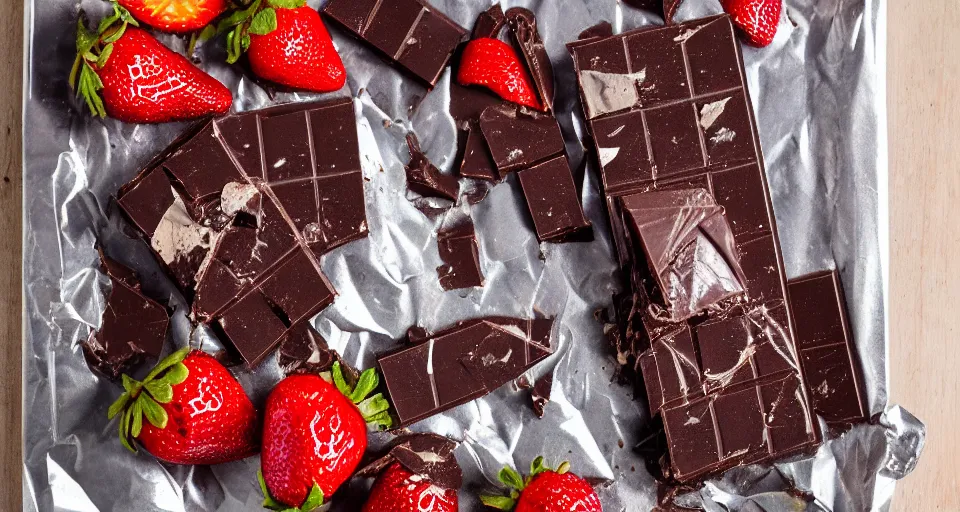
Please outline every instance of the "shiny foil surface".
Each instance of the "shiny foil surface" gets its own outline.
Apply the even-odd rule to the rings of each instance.
[[[412,130],[433,163],[451,173],[456,153],[456,126],[449,112],[449,68],[431,93],[394,70],[364,45],[335,27],[330,27],[349,74],[346,88],[326,96],[355,98],[370,236],[327,255],[322,265],[340,297],[312,322],[349,363],[368,368],[377,354],[397,347],[409,326],[440,329],[459,320],[488,315],[529,317],[537,310],[557,318],[552,338],[556,353],[533,370],[531,378],[553,371],[552,399],[542,420],[532,412],[529,393],[510,384],[486,397],[414,425],[414,430],[438,432],[461,442],[456,454],[465,471],[460,510],[480,510],[476,492],[495,489],[496,473],[504,464],[523,469],[539,454],[553,465],[568,459],[574,471],[595,483],[606,511],[648,511],[657,504],[657,485],[635,449],[648,418],[645,404],[614,379],[616,359],[593,312],[608,305],[620,284],[594,163],[580,143],[586,132],[571,59],[564,45],[597,21],[609,20],[618,32],[663,21],[658,16],[609,0],[502,1],[504,9],[519,4],[533,9],[555,68],[557,112],[574,169],[584,162],[583,203],[597,235],[592,243],[538,244],[515,176],[491,188],[485,200],[472,206],[464,195],[450,211],[427,215],[408,198],[403,164],[409,159],[404,138]],[[112,196],[188,125],[139,126],[91,118],[66,83],[74,54],[76,18],[81,8],[96,20],[110,8],[103,0],[27,0],[24,127],[24,341],[24,511],[261,511],[256,475],[259,458],[212,467],[177,467],[125,452],[105,411],[122,389],[88,370],[79,344],[100,322],[108,279],[99,273],[96,244],[140,273],[145,292],[175,309],[167,352],[191,342],[215,352],[218,341],[207,329],[192,330],[185,301],[120,215]],[[743,49],[789,278],[834,266],[841,271],[874,421],[825,444],[814,457],[763,467],[741,467],[677,499],[680,504],[711,511],[886,510],[896,481],[912,470],[923,447],[924,425],[888,401],[887,308],[888,229],[885,88],[885,0],[786,0],[775,42],[766,49]],[[468,214],[475,221],[486,285],[481,289],[443,292],[437,281],[437,228]],[[287,93],[272,96],[239,68],[225,65],[223,48],[212,44],[199,50],[200,66],[234,90],[236,112],[323,96]],[[273,355],[257,369],[232,369],[258,406],[282,375]],[[432,0],[434,6],[468,29],[492,0]],[[681,21],[722,11],[717,0],[686,0],[676,18]],[[359,510],[368,481],[354,481],[331,509]],[[187,40],[162,34],[161,42],[184,52]],[[463,180],[465,196],[476,184]],[[374,445],[390,438],[376,434]],[[814,496],[808,505],[797,496]]]

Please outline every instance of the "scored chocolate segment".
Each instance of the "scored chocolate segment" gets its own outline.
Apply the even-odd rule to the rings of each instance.
[[[233,343],[248,364],[254,365],[274,349],[289,329],[307,320],[332,302],[335,292],[320,269],[319,258],[336,247],[367,235],[364,192],[354,108],[350,98],[322,103],[291,104],[220,118],[204,123],[163,153],[118,194],[118,202],[126,215],[150,243],[157,256],[191,302],[195,320],[214,324],[220,333]]]
[[[552,159],[520,171],[518,177],[531,214],[538,237],[543,240],[562,242],[589,227],[590,223],[585,217],[579,201],[579,196],[565,155],[560,155]]]
[[[451,290],[483,286],[484,281],[479,258],[479,251],[474,226],[471,220],[460,224],[450,229],[445,229],[438,232],[438,248],[440,257],[444,264],[437,268],[440,285],[445,290]]]
[[[838,271],[823,271],[793,279],[788,284],[789,296],[796,327],[796,339],[807,385],[813,400],[815,410],[833,427],[842,427],[869,419],[869,410],[865,394],[865,387],[857,353],[846,312],[846,305]]]
[[[457,46],[461,42],[467,31],[430,5],[420,0],[332,0],[327,3],[322,12],[416,78],[429,87],[435,85]]]
[[[496,317],[462,322],[448,329],[423,337],[410,338],[414,345],[378,358],[378,363],[400,426],[404,427],[433,415],[486,395],[508,382],[516,378],[549,355],[551,351],[549,338],[552,320],[525,320]]]

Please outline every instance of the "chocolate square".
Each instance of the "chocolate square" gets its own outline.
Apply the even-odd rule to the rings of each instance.
[[[286,317],[285,324],[291,325],[310,318],[333,302],[335,296],[332,287],[304,251],[298,250],[281,265],[261,286],[261,290],[270,303],[281,310]]]
[[[263,143],[265,178],[270,182],[313,177],[314,173],[310,138],[308,130],[306,114],[302,112],[294,112],[274,116],[266,117],[261,120],[262,131],[283,134],[285,136],[263,137]]]
[[[317,225],[319,221],[317,195],[315,188],[315,180],[309,179],[274,184],[270,187],[283,209],[293,222],[298,230],[302,233],[311,225]]]
[[[378,363],[386,385],[394,411],[399,418],[420,418],[430,413],[441,404],[436,398],[437,389],[434,383],[432,361],[433,356],[431,347],[427,342],[380,358]],[[386,378],[393,376],[404,376],[401,378]]]
[[[747,281],[747,296],[751,299],[759,301],[783,300],[783,284],[781,280],[780,265],[777,253],[770,249],[776,245],[772,235],[768,235],[740,244],[740,264]]]
[[[259,290],[254,290],[246,295],[223,312],[218,321],[220,329],[251,367],[255,366],[278,345],[287,328],[278,316],[273,311]]]
[[[549,161],[519,172],[519,178],[539,239],[543,241],[558,240],[590,225],[584,216],[580,205],[578,193],[565,155],[561,155]]]
[[[647,149],[646,137],[644,129],[643,113],[639,110],[606,117],[592,121],[592,132],[594,136],[602,171],[605,190],[611,191],[651,180],[654,176]]]
[[[661,391],[664,403],[668,403],[676,399],[699,393],[701,388],[700,370],[692,333],[687,325],[669,334],[660,337],[652,344],[652,351],[655,356]]]
[[[698,96],[744,86],[745,79],[741,75],[740,41],[735,37],[733,26],[727,17],[712,19],[706,23],[687,29],[689,35],[683,43],[688,57],[694,92]]]
[[[681,46],[674,40],[681,35],[683,29],[679,27],[665,27],[657,31],[641,31],[624,36],[624,43],[627,49],[631,72],[642,73],[645,77],[639,86],[641,103],[645,108],[666,102],[690,98],[691,94],[685,67],[684,54]]]
[[[434,10],[426,8],[397,56],[397,61],[416,75],[425,78],[427,82],[436,83],[439,79],[451,54],[438,51],[439,47],[453,49],[460,43],[464,35],[463,29]]]
[[[697,112],[691,103],[682,103],[646,111],[645,116],[657,176],[667,176],[704,167],[706,163],[700,137]]]
[[[319,229],[322,233],[326,252],[347,243],[365,237],[368,232],[365,211],[364,181],[361,172],[325,177],[317,180],[317,188],[319,196],[321,225]]]
[[[334,18],[340,23],[353,32],[359,34],[363,33],[372,15],[374,8],[382,2],[382,0],[341,0],[339,1],[328,1],[323,10],[324,13]]]
[[[501,175],[514,171],[564,152],[563,139],[556,118],[524,109],[512,107],[490,107],[484,111],[480,119],[480,126],[494,160]]]
[[[263,178],[261,147],[259,140],[259,119],[256,113],[247,113],[234,116],[228,116],[219,118],[214,121],[215,129],[223,144],[239,167],[241,172],[249,177]]]
[[[843,344],[804,349],[800,353],[807,385],[810,391],[816,411],[830,423],[861,420],[865,415],[865,406],[859,390],[857,378],[853,368],[853,359],[848,347]]]
[[[201,131],[187,141],[176,151],[165,160],[163,166],[180,184],[183,190],[189,197],[191,202],[213,195],[219,196],[227,183],[243,180],[240,174],[229,166],[225,169],[215,169],[225,163],[229,163],[228,157],[223,147],[215,136],[212,123],[208,123]]]
[[[707,153],[707,164],[715,168],[728,167],[756,161],[757,148],[755,148],[751,124],[751,114],[742,90],[738,90],[731,93],[702,98],[695,103]]]
[[[670,461],[676,477],[682,481],[688,476],[702,471],[719,460],[719,452],[717,434],[714,427],[714,418],[708,401],[703,400],[681,405],[663,411],[664,426],[670,449]]]
[[[138,176],[135,180],[121,189],[118,199],[119,204],[130,221],[149,239],[153,237],[157,228],[166,212],[175,203],[175,198],[169,179],[161,167],[148,170]]]
[[[847,326],[842,312],[846,305],[839,302],[842,296],[839,289],[839,283],[832,278],[831,274],[825,273],[821,277],[793,280],[789,284],[789,295],[796,326],[795,326],[797,345],[800,350],[831,344],[842,343],[847,339]]]
[[[757,391],[755,386],[738,391],[721,393],[713,403],[721,449],[720,455],[722,459],[751,453],[761,450],[766,451],[765,426]]]
[[[361,167],[358,142],[358,135],[353,104],[351,101],[344,101],[324,108],[312,110],[308,113],[312,136],[317,176],[360,171]]]
[[[718,204],[724,207],[725,214],[731,225],[735,238],[739,241],[744,241],[759,233],[772,231],[771,217],[764,192],[765,187],[761,175],[761,169],[755,165],[750,165],[745,167],[715,172],[711,174],[714,196]]]
[[[720,388],[755,378],[754,371],[751,362],[750,352],[757,347],[747,348],[752,340],[746,318],[739,316],[732,316],[701,324],[696,329],[696,336],[699,348],[705,384],[709,388]]]
[[[366,40],[385,54],[395,58],[400,50],[407,40],[409,31],[415,24],[422,14],[422,5],[416,0],[386,0],[378,3],[378,7],[364,34]]]
[[[804,391],[796,377],[792,375],[780,380],[759,385],[764,411],[764,421],[767,426],[770,445],[773,452],[784,452],[814,441],[818,438],[815,431],[816,427],[807,409]]]

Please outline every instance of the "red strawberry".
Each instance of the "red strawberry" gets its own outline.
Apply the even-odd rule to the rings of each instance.
[[[150,372],[141,383],[123,374],[123,384],[126,391],[108,410],[110,419],[120,414],[120,440],[129,450],[136,451],[130,439],[136,438],[146,451],[166,462],[189,465],[212,465],[241,459],[255,454],[257,450],[258,420],[254,407],[238,382],[227,369],[211,356],[202,352],[185,348],[169,356]]]
[[[367,423],[382,426],[389,426],[388,404],[381,394],[366,398],[380,383],[376,373],[372,368],[364,372],[353,389],[345,382],[339,363],[335,363],[332,370],[332,383],[320,376],[311,374],[294,374],[281,381],[273,390],[267,400],[262,443],[261,466],[265,498],[264,507],[285,511],[288,507],[300,507],[305,511],[319,506],[325,497],[329,497],[350,477],[364,454],[367,444]]]
[[[136,123],[154,123],[189,119],[227,112],[232,104],[232,94],[222,84],[193,65],[184,57],[169,50],[145,31],[130,26],[138,24],[124,8],[115,5],[115,14],[101,22],[98,34],[89,33],[80,20],[77,39],[78,55],[70,76],[70,84],[85,101],[93,113],[102,117],[109,115],[122,121]]]
[[[423,476],[413,474],[398,463],[394,463],[378,477],[371,491],[370,497],[364,506],[361,512],[456,512],[458,508],[458,498],[456,490],[446,489],[439,487]]]
[[[492,38],[476,38],[468,43],[463,52],[457,77],[458,82],[462,85],[480,85],[488,88],[505,100],[536,109],[542,110],[542,106],[535,93],[529,73],[511,46],[503,41]]]
[[[130,11],[135,18],[147,24],[160,30],[179,33],[196,31],[207,25],[227,9],[227,0],[115,0],[122,6]]]
[[[249,7],[232,15],[228,20],[235,25],[227,36],[228,62],[234,64],[246,50],[253,71],[257,76],[289,87],[318,92],[329,92],[342,88],[346,80],[346,73],[342,61],[318,12],[305,5],[305,0],[266,0],[266,6],[261,9],[262,0],[255,0]]]
[[[767,46],[772,42],[776,34],[782,10],[782,0],[721,0],[723,8],[732,17],[734,22],[741,30],[745,36],[748,44],[759,47]]]
[[[503,510],[510,510],[517,512],[603,512],[599,498],[593,489],[585,480],[569,472],[569,463],[565,462],[555,471],[544,465],[542,456],[532,461],[530,474],[524,480],[514,469],[504,467],[499,474],[500,481],[512,489],[510,497],[496,496],[481,496],[481,500],[485,505]]]

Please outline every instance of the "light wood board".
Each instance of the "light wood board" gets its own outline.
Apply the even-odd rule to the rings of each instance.
[[[960,140],[960,3],[956,0],[926,0],[920,3],[895,0],[889,6],[889,65],[891,245],[891,365],[892,399],[920,417],[928,425],[927,447],[915,473],[899,483],[893,509],[900,511],[960,511],[960,330],[956,324],[960,309]],[[21,286],[21,104],[22,34],[17,29],[24,5],[16,0],[0,1],[0,18],[9,22],[0,36],[0,114],[0,234],[0,305],[0,342],[4,356],[0,360],[0,510],[11,511],[21,509],[21,382],[20,378]]]

